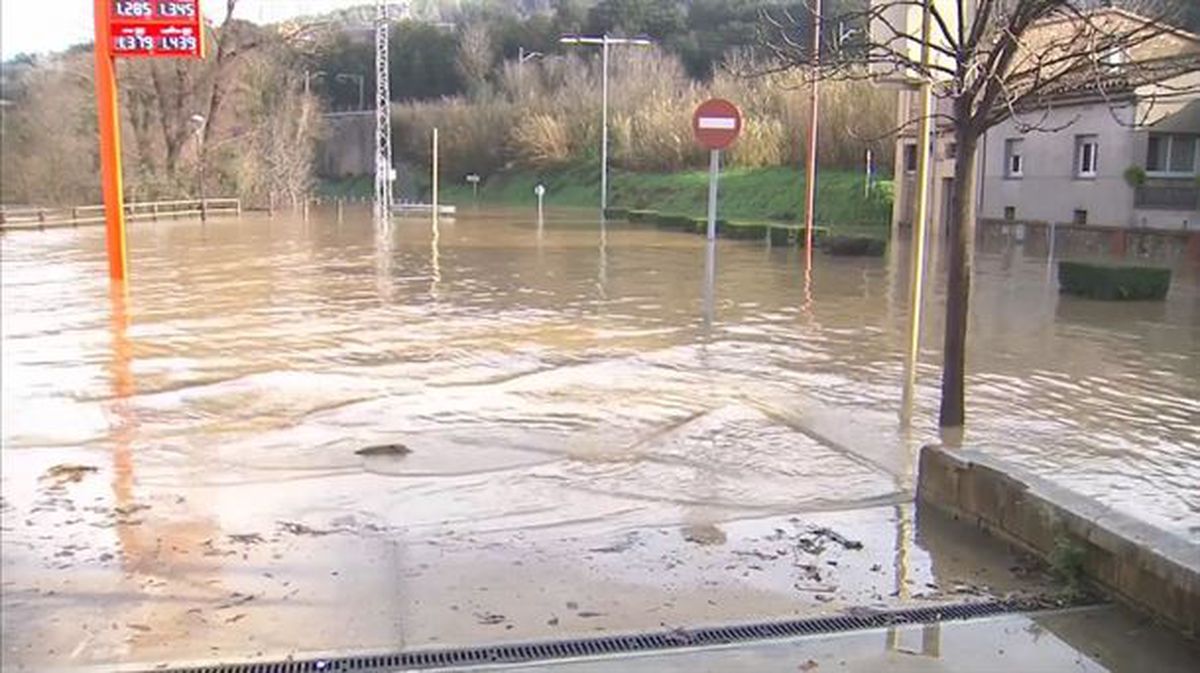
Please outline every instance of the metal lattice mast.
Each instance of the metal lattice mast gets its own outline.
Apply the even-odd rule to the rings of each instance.
[[[386,0],[376,0],[375,29],[376,103],[375,191],[375,215],[381,221],[386,221],[389,216],[392,202],[392,151],[390,117],[389,34],[389,7]]]

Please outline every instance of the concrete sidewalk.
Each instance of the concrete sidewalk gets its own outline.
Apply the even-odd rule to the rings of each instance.
[[[977,673],[1127,672],[1190,673],[1200,669],[1200,645],[1145,621],[1120,606],[1110,605],[919,626],[911,626],[708,648],[496,667],[481,667],[473,670],[498,670],[537,673],[560,671],[567,673],[656,672],[669,673],[710,673],[740,671],[791,673],[917,673],[954,672]]]

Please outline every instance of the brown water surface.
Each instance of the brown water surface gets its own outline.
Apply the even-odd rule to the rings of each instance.
[[[12,610],[69,593],[49,571],[68,572],[77,592],[93,575],[111,577],[87,609],[99,633],[115,603],[122,608],[120,646],[92,652],[103,636],[63,637],[66,650],[23,661],[120,661],[164,656],[162,622],[183,639],[239,622],[237,606],[270,593],[237,581],[277,582],[278,566],[343,569],[330,578],[308,578],[312,611],[329,602],[374,602],[378,610],[362,617],[369,645],[386,646],[407,618],[373,583],[337,584],[355,572],[419,573],[430,564],[474,563],[502,538],[504,563],[530,564],[514,576],[536,583],[536,552],[515,552],[526,538],[574,540],[584,555],[593,536],[654,550],[639,535],[654,527],[680,527],[688,545],[722,545],[742,538],[735,522],[803,515],[827,521],[883,520],[881,544],[914,539],[907,526],[915,449],[935,436],[942,272],[936,244],[914,428],[898,427],[908,274],[907,248],[901,241],[885,259],[834,259],[819,255],[807,279],[801,252],[747,242],[718,242],[714,293],[705,292],[705,241],[693,235],[611,225],[603,229],[584,215],[563,210],[540,229],[525,212],[466,213],[456,221],[400,220],[380,231],[360,213],[312,216],[132,225],[128,296],[109,293],[100,228],[11,234],[2,240],[3,499],[6,643],[21,630],[20,648],[42,646],[30,624],[12,622]],[[967,444],[1007,457],[1200,546],[1200,278],[1197,267],[1180,262],[1166,303],[1098,303],[1059,296],[1044,254],[1012,241],[989,239],[977,254],[969,361]],[[279,652],[284,642],[227,644],[214,636],[211,655]],[[400,442],[413,451],[404,457],[357,455],[363,446]],[[606,570],[636,586],[650,570],[620,562]],[[47,471],[64,463],[98,468],[73,480]],[[349,647],[335,623],[314,647]],[[195,604],[223,612],[191,624]],[[411,590],[439,601],[438,583]],[[397,536],[432,547],[397,546]],[[882,584],[904,584],[899,569]]]

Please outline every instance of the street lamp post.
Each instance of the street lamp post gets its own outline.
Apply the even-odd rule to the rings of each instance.
[[[311,90],[311,81],[324,76],[328,73],[320,70],[314,72],[307,69],[304,72],[304,92],[306,96],[310,94]]]
[[[197,145],[197,153],[199,165],[199,185],[200,213],[201,223],[206,222],[206,214],[205,191],[206,187],[205,174],[205,167],[206,163],[205,158],[203,133],[207,121],[205,117],[198,114],[191,115],[190,121],[196,126],[195,133]]]
[[[364,107],[364,92],[365,78],[362,74],[344,73],[339,73],[335,75],[335,81],[355,81],[358,86],[358,103],[357,110],[362,110]]]
[[[518,46],[517,76],[517,81],[518,97],[524,97],[524,63],[535,58],[541,58],[545,55],[541,52],[535,51],[528,51],[522,46]]]
[[[653,42],[643,38],[613,38],[606,33],[599,36],[584,36],[568,35],[560,38],[560,43],[568,45],[600,45],[602,49],[602,129],[601,152],[601,215],[607,208],[608,156],[608,89],[609,49],[611,45],[650,46]]]

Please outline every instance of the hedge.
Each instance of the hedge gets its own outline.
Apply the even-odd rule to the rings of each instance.
[[[885,255],[888,243],[887,239],[861,235],[837,235],[821,237],[821,246],[825,252],[833,256],[878,257]]]
[[[1123,266],[1067,261],[1059,261],[1058,271],[1060,292],[1073,295],[1103,300],[1164,300],[1169,290],[1172,273],[1170,269],[1153,267]]]

